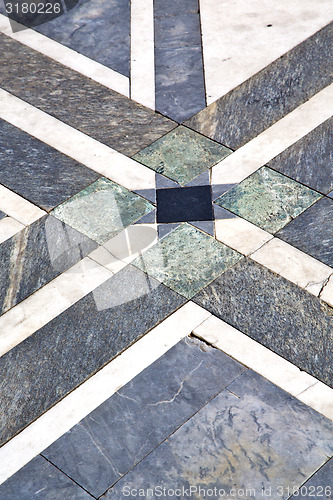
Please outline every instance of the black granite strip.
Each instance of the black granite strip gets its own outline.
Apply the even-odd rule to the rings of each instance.
[[[333,343],[333,310],[317,298],[278,275],[270,271],[249,259],[243,259],[219,277],[195,296],[194,301],[234,327],[288,360],[300,368],[327,384],[333,387],[333,365],[332,361]]]
[[[198,0],[188,0],[184,2],[176,2],[172,0],[154,0],[155,57],[155,67],[156,109],[165,115],[179,122],[184,122],[206,106],[203,62],[200,21]]]
[[[333,129],[333,117],[323,123],[301,139],[281,153],[268,163],[268,166],[277,171],[324,194],[328,194],[333,188],[333,149],[332,145]]]
[[[246,369],[220,351],[208,346],[197,339],[187,338],[179,343],[83,420],[43,452],[44,456],[96,497],[102,494],[188,419]]]
[[[75,8],[64,15],[37,28],[36,30],[70,48],[128,77],[130,70],[130,0],[108,0],[102,2],[98,0],[82,0]]]
[[[170,120],[91,80],[34,51],[0,33],[0,61],[2,70],[0,74],[0,86],[6,90],[60,120],[124,154],[130,156],[144,148],[175,127],[175,123]]]
[[[322,498],[328,500],[333,500],[333,458],[332,458],[322,467],[307,481],[304,484],[298,491],[297,493],[290,498],[295,500],[296,499],[312,500],[313,498],[318,499]]]
[[[88,500],[94,497],[92,497],[60,471],[41,456],[38,456],[0,486],[0,498],[3,500]]]
[[[0,358],[0,398],[2,402],[0,413],[0,445],[8,440],[61,399],[80,384],[184,303],[185,299],[135,268],[129,266],[118,273],[6,354]]]
[[[0,249],[0,281],[1,285],[0,296],[0,313],[3,313],[18,303],[76,263],[97,247],[97,243],[52,216],[45,216],[40,219],[1,244]]]
[[[252,77],[209,106],[187,122],[187,126],[233,149],[239,148],[313,96],[332,82],[333,40],[333,24],[331,23],[294,48]]]
[[[100,175],[19,129],[0,119],[0,183],[45,210],[50,210],[92,183],[100,177]]]
[[[325,197],[317,202],[295,219],[279,231],[276,235],[280,238],[306,253],[326,264],[333,267],[333,199]]]
[[[150,491],[150,498],[187,498],[198,499],[211,498],[215,500],[230,499],[288,499],[287,488],[297,487],[333,454],[333,423],[328,420],[259,375],[249,370],[234,381],[127,474],[101,498],[114,500],[126,497],[135,498],[139,491]]]

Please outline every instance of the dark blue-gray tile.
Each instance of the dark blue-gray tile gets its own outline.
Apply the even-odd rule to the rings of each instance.
[[[123,498],[127,491],[159,487],[150,498],[158,498],[159,489],[192,488],[192,498],[203,498],[207,496],[214,499],[229,498],[232,489],[253,490],[246,498],[265,499],[262,490],[272,489],[272,498],[288,499],[287,488],[300,485],[333,454],[333,423],[317,413],[254,372],[248,371],[232,383],[125,476],[103,496],[103,500]],[[187,498],[185,493],[171,494],[167,498]],[[283,487],[283,494],[278,495],[278,487]],[[206,494],[199,492],[199,488],[205,490]],[[237,498],[245,497],[243,492]]]
[[[98,173],[93,171],[19,129],[0,119],[0,160],[1,164],[0,175],[0,183],[45,210],[50,210],[92,183],[100,177]]]
[[[0,212],[0,220],[6,217],[7,215],[7,214],[1,211]]]
[[[304,484],[291,498],[291,500],[301,499],[308,500],[316,499],[320,499],[333,500],[333,460],[332,458],[327,462],[307,481]]]
[[[276,235],[288,243],[317,259],[333,268],[333,200],[329,198],[325,197],[317,202],[279,231]]]
[[[179,343],[83,420],[42,453],[44,456],[96,497],[103,493],[123,475],[127,472],[186,421],[213,397],[226,387],[229,383],[247,369],[220,351],[206,345],[198,339],[188,338]]]
[[[12,237],[1,244],[0,249],[0,280],[2,284],[0,295],[0,312],[2,313],[21,301],[76,263],[97,247],[96,243],[84,235],[55,218],[51,216],[44,216]]]
[[[3,500],[67,500],[88,500],[93,498],[89,494],[41,456],[38,456],[30,462],[0,486],[0,498]]]
[[[0,412],[1,445],[55,404],[66,395],[166,317],[184,304],[186,300],[134,267],[128,266],[93,291],[4,355],[0,359],[0,397],[2,404]]]
[[[215,315],[291,362],[303,370],[332,387],[333,373],[332,353],[333,349],[333,320],[332,309],[320,300],[301,288],[249,259],[243,259],[198,293],[192,300],[197,303]]]

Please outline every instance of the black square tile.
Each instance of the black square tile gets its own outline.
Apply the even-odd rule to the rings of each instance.
[[[206,185],[207,186],[200,186],[177,188],[161,189],[157,189],[157,223],[168,223],[194,221],[200,221],[213,220],[212,198],[210,186]]]

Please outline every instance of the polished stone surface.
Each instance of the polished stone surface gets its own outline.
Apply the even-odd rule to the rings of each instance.
[[[333,200],[325,197],[320,200],[276,234],[277,236],[287,242],[306,253],[326,264],[333,267]]]
[[[47,211],[55,207],[99,178],[99,174],[91,170],[19,129],[0,119],[0,183]]]
[[[327,195],[333,188],[333,151],[331,142],[333,134],[333,117],[325,122],[277,156],[267,164],[269,167],[310,187],[315,190]]]
[[[213,103],[186,123],[191,128],[233,149],[237,149],[266,129],[331,83],[331,69],[333,45],[333,30],[332,25],[328,25],[307,39],[252,77]]]
[[[130,65],[130,0],[83,0],[72,10],[65,15],[39,27],[37,31],[82,54],[124,75],[129,77]]]
[[[16,474],[0,486],[0,497],[4,500],[36,500],[40,499],[47,500],[88,500],[94,498],[41,456],[37,456]]]
[[[123,498],[127,490],[132,488],[137,490],[157,487],[170,489],[194,487],[191,498],[199,499],[208,497],[221,500],[223,489],[225,498],[266,498],[262,490],[269,492],[268,488],[273,488],[271,498],[281,498],[286,500],[289,496],[286,492],[288,487],[298,486],[333,454],[333,424],[328,420],[260,376],[248,370],[232,383],[124,477],[103,496],[103,500]],[[167,498],[186,498],[186,494],[174,493]],[[199,487],[206,490],[206,496],[199,492]],[[278,487],[283,487],[283,494],[279,495]],[[241,490],[253,491],[246,496]],[[152,498],[158,498],[158,488]],[[234,487],[240,493],[235,495]],[[214,495],[214,487],[218,489]]]
[[[18,303],[76,263],[97,247],[97,244],[93,241],[52,216],[45,216],[38,221],[23,229],[14,236],[1,244],[0,249],[0,280],[2,284],[0,296],[0,313],[4,312]]]
[[[179,188],[161,189],[157,190],[157,223],[167,223],[193,221],[207,221],[213,219],[213,213],[211,193],[211,189],[210,184],[206,186],[198,186]]]
[[[132,223],[153,210],[154,206],[141,197],[135,194],[123,187],[105,178],[101,178],[56,208],[52,213],[56,217],[89,237],[98,243],[102,244],[113,237]]]
[[[249,259],[243,259],[232,267],[196,295],[193,300],[212,313],[305,371],[328,385],[333,387],[333,366],[332,362],[333,340],[333,320],[332,309],[320,300],[304,290]]]
[[[182,126],[180,126],[171,132],[155,142],[145,149],[134,156],[136,160],[151,168],[157,172],[166,176],[184,186],[206,170],[230,154],[230,150]]]
[[[130,156],[141,150],[176,126],[174,122],[83,76],[7,37],[0,33],[0,43],[2,48],[0,59],[2,70],[0,77],[0,84],[2,88],[71,126],[126,155]]]
[[[220,243],[206,234],[187,224],[183,224],[173,231],[132,263],[156,279],[172,289],[188,298],[190,298],[202,288],[227,269],[232,266],[242,257],[239,253]]]
[[[93,495],[97,498],[183,424],[246,369],[220,351],[209,346],[197,339],[186,338],[160,358],[43,452],[44,456]]]
[[[222,207],[242,217],[263,229],[272,233],[276,232],[301,213],[321,197],[320,194],[282,175],[267,167],[263,167],[244,180],[214,202]]]
[[[0,220],[6,217],[6,214],[4,212],[0,211]]]
[[[128,266],[54,319],[0,358],[0,397],[3,405],[0,413],[1,445],[70,392],[175,310],[185,302],[183,298],[132,266]]]
[[[310,500],[313,498],[322,498],[326,500],[333,500],[333,460],[332,458],[327,462],[307,481],[304,484],[296,494],[291,497],[291,500],[301,499],[306,500]]]

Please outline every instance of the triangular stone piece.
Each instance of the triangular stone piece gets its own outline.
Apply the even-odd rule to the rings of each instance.
[[[146,214],[137,221],[136,220],[135,224],[146,224],[155,223],[156,221],[156,209],[153,210],[147,214]]]
[[[155,177],[156,189],[170,188],[177,187],[182,187],[176,182],[171,180],[164,176],[160,174],[156,174]]]
[[[195,227],[203,231],[212,236],[214,236],[215,235],[214,230],[214,221],[198,221],[192,222],[191,220],[190,224],[191,224]]]
[[[181,224],[179,223],[171,223],[169,224],[159,224],[158,227],[158,235],[159,239],[161,239],[174,230]]]
[[[210,185],[210,174],[209,170],[207,170],[201,174],[187,184],[186,183],[186,187],[197,186],[201,186]]]

